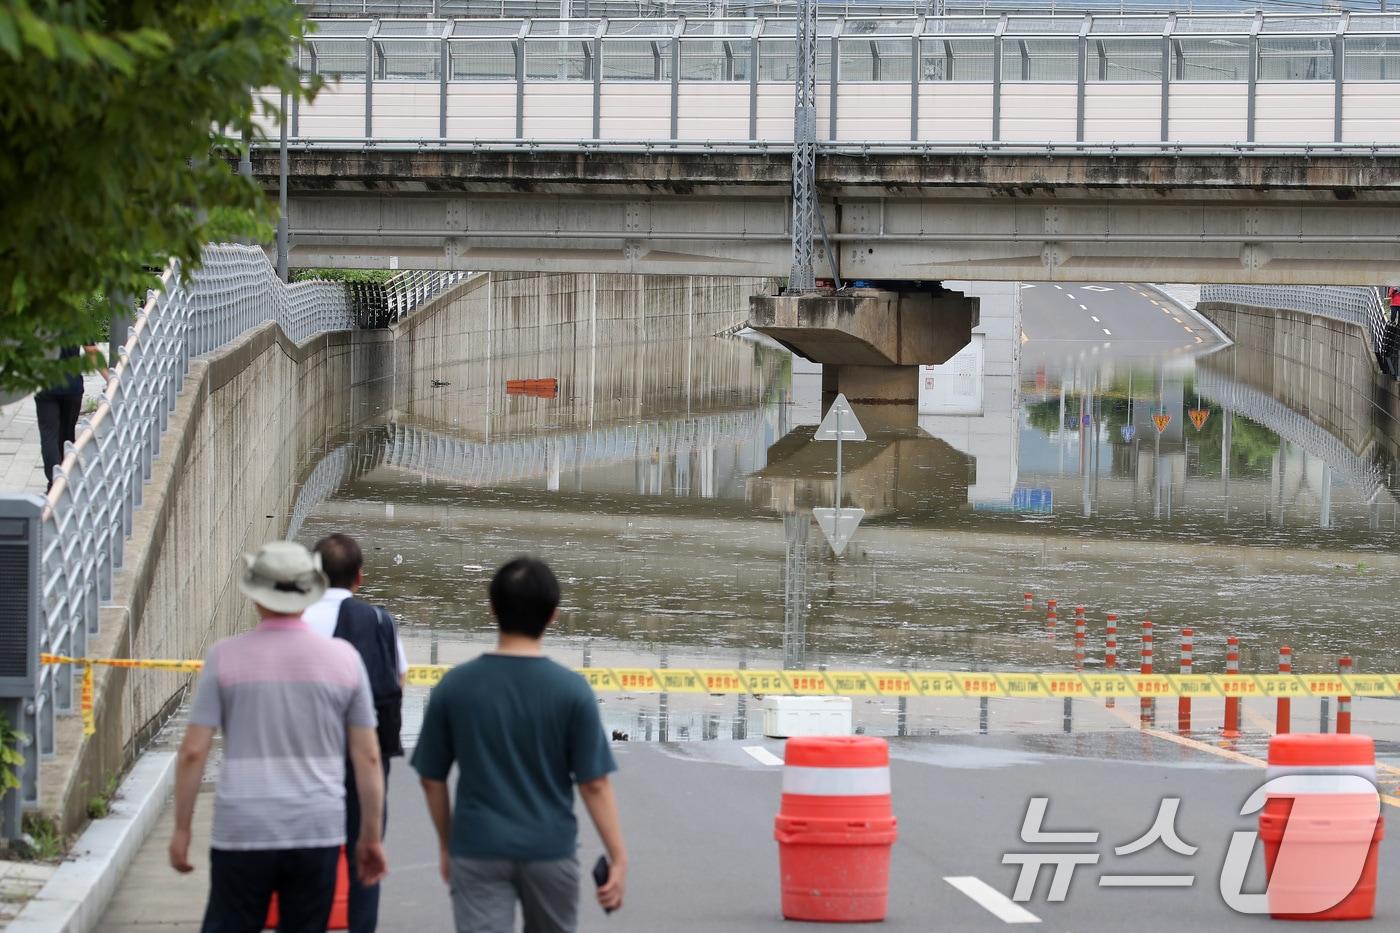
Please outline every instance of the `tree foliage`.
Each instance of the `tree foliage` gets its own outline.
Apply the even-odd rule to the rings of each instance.
[[[232,172],[226,159],[246,133],[258,136],[253,120],[262,90],[274,98],[261,103],[275,112],[279,88],[302,94],[290,54],[306,27],[291,0],[0,0],[0,299],[0,390],[27,391],[56,383],[84,361],[51,359],[54,347],[86,342],[105,332],[112,304],[92,296],[145,295],[171,256],[192,268],[205,241],[239,231],[252,238],[266,233],[272,208],[255,183]]]

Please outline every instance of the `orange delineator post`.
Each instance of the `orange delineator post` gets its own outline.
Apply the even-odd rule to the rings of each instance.
[[[1106,619],[1105,666],[1105,670],[1110,671],[1116,670],[1117,662],[1117,617],[1115,613],[1108,613]],[[1115,708],[1116,702],[1115,698],[1110,697],[1105,700],[1105,708]]]
[[[1180,659],[1180,673],[1184,675],[1191,675],[1193,666],[1193,629],[1184,627],[1181,634]],[[1178,699],[1178,731],[1184,734],[1191,732],[1191,700],[1189,696],[1182,695]]]
[[[1033,610],[1034,602],[1034,593],[1027,591],[1023,593],[1024,609],[1029,612]]]
[[[1054,636],[1057,623],[1057,600],[1052,598],[1047,601],[1047,615],[1046,622],[1049,635]]]
[[[1151,620],[1144,620],[1142,624],[1141,674],[1153,674],[1153,645],[1152,624]],[[1142,697],[1140,701],[1140,716],[1142,724],[1146,725],[1155,721],[1155,698],[1147,697]]]
[[[1277,699],[1276,718],[1276,735],[1288,734],[1291,730],[1291,698],[1281,697]],[[1281,674],[1291,674],[1291,647],[1282,645],[1279,652],[1278,671]]]
[[[1352,714],[1351,708],[1352,698],[1348,696],[1338,696],[1338,709],[1336,723],[1336,734],[1351,734]],[[1352,658],[1348,655],[1344,655],[1339,660],[1339,673],[1344,676],[1352,674]]]
[[[1083,606],[1077,606],[1075,620],[1075,656],[1076,670],[1081,672],[1084,668],[1086,647],[1086,623]]]
[[[1228,738],[1235,738],[1239,736],[1240,716],[1240,698],[1236,696],[1226,696],[1225,703],[1223,730],[1223,735]],[[1231,635],[1227,640],[1226,674],[1239,674],[1239,638]]]

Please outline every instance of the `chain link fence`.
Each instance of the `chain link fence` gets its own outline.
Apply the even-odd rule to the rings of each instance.
[[[39,653],[85,657],[89,640],[99,633],[99,609],[112,600],[115,574],[124,564],[124,549],[172,413],[192,359],[227,346],[251,328],[272,320],[297,344],[323,333],[353,329],[364,319],[393,320],[465,277],[459,273],[413,273],[397,277],[368,297],[344,283],[317,281],[283,284],[264,252],[255,246],[215,245],[205,248],[200,268],[185,277],[176,263],[163,273],[161,289],[151,292],[135,320],[95,411],[80,421],[75,442],[68,444],[44,506],[41,532]],[[26,804],[38,803],[38,759],[56,754],[56,716],[75,712],[81,702],[81,669],[70,665],[41,665],[35,697],[19,725],[32,744],[25,757],[22,793]]]

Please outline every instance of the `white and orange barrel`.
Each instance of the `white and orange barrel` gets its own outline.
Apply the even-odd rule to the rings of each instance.
[[[1369,736],[1301,733],[1274,736],[1270,741],[1267,772],[1268,792],[1260,818],[1260,835],[1264,848],[1270,914],[1276,919],[1337,920],[1366,919],[1374,916],[1378,849],[1384,832],[1377,790],[1374,743]]]
[[[891,849],[896,837],[896,822],[892,810],[888,746],[884,739],[864,736],[796,737],[787,740],[780,811],[775,821],[775,837],[779,844],[782,914],[788,920],[863,922],[884,920],[887,907]]]

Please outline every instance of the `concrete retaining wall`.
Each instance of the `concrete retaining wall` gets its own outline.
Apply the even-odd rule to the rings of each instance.
[[[1234,346],[1204,359],[1201,364],[1264,392],[1328,430],[1358,453],[1375,444],[1393,462],[1399,452],[1393,430],[1377,430],[1378,423],[1395,424],[1400,413],[1400,393],[1395,382],[1381,373],[1369,345],[1369,335],[1360,327],[1304,313],[1203,301],[1196,309],[1234,340]]]
[[[284,533],[306,459],[332,436],[373,420],[392,406],[431,396],[431,380],[448,365],[473,384],[495,384],[475,371],[484,360],[499,373],[517,367],[527,372],[540,353],[582,361],[588,347],[706,336],[744,321],[750,292],[772,287],[770,280],[606,275],[493,275],[473,278],[389,331],[336,333],[294,346],[273,323],[258,328],[218,354],[194,362],[167,430],[116,581],[112,603],[102,609],[101,634],[88,645],[91,657],[200,658],[213,641],[249,627],[254,617],[235,587],[238,556]],[[84,738],[79,716],[59,717],[56,757],[41,764],[40,808],[71,830],[84,821],[87,799],[105,792],[110,777],[123,769],[145,737],[164,720],[190,682],[188,674],[98,669],[95,684],[96,735]],[[639,386],[644,383],[647,350],[640,347],[626,358]]]
[[[391,339],[385,332],[336,333],[294,345],[269,323],[222,352],[192,364],[126,548],[127,565],[117,574],[112,602],[101,610],[101,634],[89,645],[92,657],[201,658],[210,642],[245,628],[253,620],[247,602],[236,597],[234,565],[240,554],[282,534],[303,457],[329,434],[352,426],[365,406],[359,404],[388,368],[389,355],[373,352]],[[71,829],[84,819],[87,799],[105,792],[110,777],[124,769],[141,738],[162,721],[191,679],[186,674],[98,669],[95,680],[96,735],[84,738],[78,716],[59,717],[57,756],[41,764],[40,807]],[[383,360],[377,374],[364,361]]]

